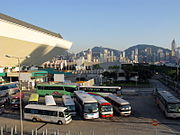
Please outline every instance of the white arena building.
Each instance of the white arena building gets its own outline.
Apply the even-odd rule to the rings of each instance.
[[[63,38],[60,34],[56,33],[50,31],[33,25],[22,21],[11,17],[0,13],[0,67],[8,67],[17,66],[17,60],[12,58],[8,58],[4,56],[7,55],[13,56],[17,57],[20,57],[31,56],[30,58],[21,60],[21,65],[40,65],[44,62],[52,58],[53,56],[60,55],[66,50],[70,49],[72,45],[72,42],[63,39]]]

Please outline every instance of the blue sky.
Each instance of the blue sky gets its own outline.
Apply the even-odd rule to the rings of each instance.
[[[97,46],[109,47],[114,49],[123,50],[134,45],[139,44],[149,44],[156,45],[161,47],[170,48],[171,41],[175,38],[177,46],[180,42],[180,0],[28,0],[5,0],[1,1],[0,8],[0,12],[5,14],[30,23],[41,27],[61,34],[64,38],[64,39],[72,41],[73,45],[70,51],[72,52],[76,52]]]

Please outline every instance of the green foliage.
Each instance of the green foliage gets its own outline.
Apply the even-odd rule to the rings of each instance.
[[[112,69],[119,69],[121,67],[116,65],[114,66],[110,66],[107,68]]]
[[[102,67],[98,64],[94,65],[93,64],[93,69],[102,69]]]
[[[147,81],[145,80],[150,79],[153,75],[153,71],[152,73],[151,67],[144,65],[140,64],[132,65],[128,64],[130,65],[123,65],[122,68],[126,73],[127,75],[127,79],[128,79],[131,72],[137,72],[139,77],[139,80],[143,81]]]
[[[103,77],[110,78],[112,78],[116,80],[117,78],[117,73],[115,72],[110,72],[106,71],[102,73]]]

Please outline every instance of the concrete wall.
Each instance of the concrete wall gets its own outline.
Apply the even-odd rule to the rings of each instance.
[[[18,62],[17,63],[17,59],[10,58],[6,58],[5,55],[7,54],[11,56],[23,57],[28,55],[31,56],[30,59],[26,59],[26,60],[22,59],[21,61],[21,65],[40,65],[44,62],[50,59],[54,56],[62,54],[65,50],[70,49],[72,43],[63,39],[55,37],[45,33],[35,30],[24,27],[10,22],[6,21],[0,19],[0,66],[4,67],[5,66],[17,66]]]

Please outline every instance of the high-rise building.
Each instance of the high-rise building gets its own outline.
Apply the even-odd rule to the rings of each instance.
[[[86,52],[87,57],[87,61],[90,62],[92,61],[92,53],[91,49],[88,49],[87,54]]]
[[[177,50],[177,56],[179,60],[180,58],[180,47],[178,47]]]
[[[176,45],[175,40],[174,38],[171,44],[171,56],[176,56]]]

